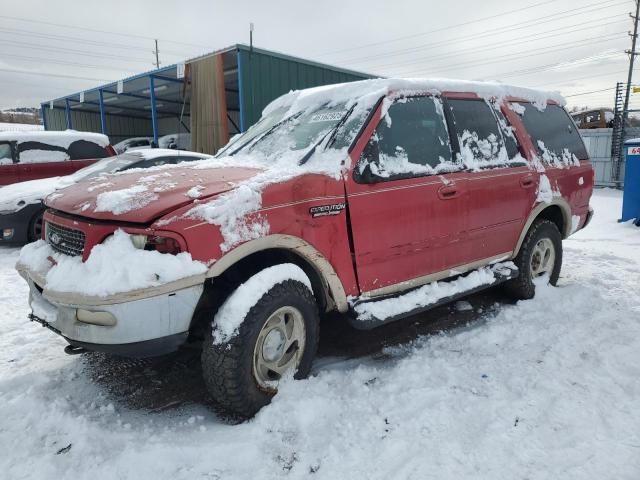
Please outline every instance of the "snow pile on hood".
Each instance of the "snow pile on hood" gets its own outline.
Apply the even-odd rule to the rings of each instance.
[[[354,306],[358,320],[367,321],[374,319],[383,320],[423,307],[432,305],[445,298],[485,285],[493,284],[496,280],[495,274],[503,269],[512,269],[516,266],[511,262],[505,262],[473,271],[466,276],[462,276],[452,281],[434,282],[395,297],[374,301],[359,303]]]
[[[96,198],[96,205],[95,212],[110,212],[119,215],[134,210],[142,208],[159,198],[158,193],[176,187],[176,182],[166,180],[171,177],[171,173],[166,172],[155,175],[151,175],[140,178],[136,184],[124,189],[107,191],[99,193]]]
[[[294,264],[289,263],[272,266],[259,272],[237,288],[221,307],[214,318],[213,333],[214,344],[220,344],[226,342],[238,333],[238,329],[251,309],[260,299],[264,295],[276,285],[287,280],[294,280],[302,283],[312,290],[310,280],[301,268]]]
[[[102,297],[122,292],[157,286],[195,275],[204,274],[207,270],[207,266],[201,262],[193,261],[189,253],[185,252],[174,255],[138,249],[134,247],[128,234],[119,229],[103,243],[95,246],[87,260],[83,262],[80,256],[69,256],[56,252],[43,239],[27,245],[21,249],[18,264],[38,273],[44,277],[46,289],[50,291],[75,293]],[[49,257],[56,263],[53,267]]]

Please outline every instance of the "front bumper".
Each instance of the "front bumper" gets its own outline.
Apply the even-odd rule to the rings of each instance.
[[[203,284],[193,285],[173,291],[160,293],[145,297],[101,304],[94,302],[65,303],[48,298],[45,292],[26,271],[20,271],[30,287],[29,302],[33,312],[30,318],[37,321],[65,338],[71,345],[83,347],[88,350],[99,351],[133,357],[143,357],[159,355],[174,351],[186,340],[193,315],[203,290]],[[87,323],[93,321],[94,316],[104,324]]]
[[[23,244],[29,242],[29,230],[32,220],[43,207],[41,203],[28,205],[13,213],[0,214],[0,244]],[[2,233],[6,230],[12,230],[12,233],[7,236]]]

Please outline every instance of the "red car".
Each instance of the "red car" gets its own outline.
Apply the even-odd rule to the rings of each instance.
[[[102,134],[68,130],[61,131],[7,132],[0,132],[0,186],[31,180],[67,175],[93,163],[99,159],[115,155],[115,151],[109,143],[108,137]]]
[[[30,286],[31,318],[49,327],[69,341],[68,353],[95,350],[138,356],[166,353],[187,342],[202,342],[203,377],[214,399],[232,413],[250,417],[273,397],[279,379],[289,371],[298,378],[308,375],[316,350],[322,313],[337,309],[357,328],[372,328],[501,283],[518,299],[532,298],[538,285],[558,282],[562,258],[562,240],[587,224],[593,214],[589,204],[595,178],[585,147],[559,95],[490,83],[387,79],[357,82],[290,93],[268,105],[260,122],[228,144],[214,159],[187,166],[113,175],[101,184],[77,184],[46,200],[45,239],[24,248],[17,267]]]

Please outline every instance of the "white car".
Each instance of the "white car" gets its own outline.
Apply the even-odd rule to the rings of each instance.
[[[117,154],[121,154],[130,149],[135,148],[150,148],[152,143],[152,138],[148,137],[133,137],[122,141],[114,145],[113,147],[117,153]]]

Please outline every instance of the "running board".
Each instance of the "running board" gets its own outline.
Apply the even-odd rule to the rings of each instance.
[[[516,266],[511,262],[506,262],[482,268],[448,281],[442,281],[424,285],[395,295],[372,299],[359,299],[351,303],[350,313],[348,320],[351,326],[360,330],[368,330],[418,314],[425,312],[503,283],[519,276],[519,272]],[[432,300],[409,310],[391,314],[382,318],[378,318],[372,313],[366,311],[366,306],[372,305],[374,312],[381,302],[403,302],[404,297],[410,295],[414,297],[416,293],[418,299],[421,295],[418,291],[422,289],[424,297],[428,297],[433,294],[433,290],[450,288],[456,290],[458,286],[469,282],[472,286]],[[411,298],[412,303],[416,304],[416,298]],[[482,282],[482,275],[487,280]],[[494,276],[492,280],[490,274]]]

